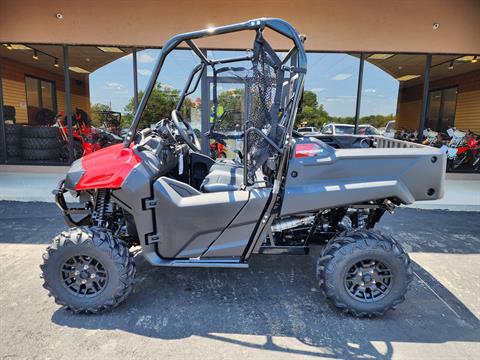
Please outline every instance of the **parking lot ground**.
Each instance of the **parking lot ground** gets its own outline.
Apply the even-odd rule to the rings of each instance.
[[[39,266],[45,246],[53,236],[65,227],[58,211],[52,203],[0,202],[0,358],[5,359],[185,359],[253,359],[316,358],[335,359],[354,358],[373,359],[477,359],[480,352],[480,221],[478,212],[400,209],[392,216],[386,215],[378,228],[394,235],[409,252],[414,263],[415,276],[405,302],[381,318],[356,319],[339,312],[326,301],[316,285],[314,274],[315,256],[253,256],[248,270],[212,269],[175,269],[150,267],[138,254],[136,261],[138,265],[135,290],[123,304],[111,312],[98,315],[75,315],[55,304],[42,287]]]

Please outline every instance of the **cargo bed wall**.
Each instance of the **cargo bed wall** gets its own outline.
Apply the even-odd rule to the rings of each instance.
[[[282,209],[282,216],[325,208],[341,207],[373,200],[389,198],[398,198],[401,202],[408,204],[421,200],[434,200],[443,197],[446,156],[438,149],[415,144],[411,147],[403,147],[405,142],[396,140],[390,143],[381,139],[377,140],[377,146],[396,146],[388,148],[336,149],[330,148],[319,156],[291,159],[289,166]]]
[[[420,144],[391,138],[387,138],[383,136],[363,135],[353,135],[349,134],[335,135],[326,135],[322,134],[309,137],[304,137],[303,139],[314,139],[319,140],[328,145],[336,149],[359,148],[369,147],[372,142],[374,143],[374,147],[379,148],[420,148],[425,146]],[[305,140],[300,141],[305,142]]]
[[[388,138],[381,136],[373,136],[370,138],[373,138],[375,143],[375,147],[378,148],[412,148],[429,149],[430,147],[413,142],[406,141],[397,139]]]

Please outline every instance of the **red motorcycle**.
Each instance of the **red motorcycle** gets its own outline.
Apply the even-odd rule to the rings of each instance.
[[[74,121],[72,125],[73,149],[73,158],[77,159],[90,154],[105,147],[122,142],[123,139],[119,136],[104,130],[96,128],[91,125],[91,121],[87,114],[82,109],[76,109],[74,116]],[[68,126],[66,124],[66,118],[62,112],[56,118],[56,124],[59,128],[62,139],[64,143],[64,151],[61,152],[63,156],[68,156],[69,132]]]
[[[473,132],[469,130],[463,146],[458,147],[456,155],[452,162],[452,168],[457,169],[462,166],[470,163],[475,171],[479,171],[480,167],[480,135]]]

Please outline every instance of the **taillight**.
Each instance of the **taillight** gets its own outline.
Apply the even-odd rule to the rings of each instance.
[[[303,143],[299,144],[296,144],[295,151],[295,158],[313,157],[322,152],[322,147],[319,145],[315,143]]]

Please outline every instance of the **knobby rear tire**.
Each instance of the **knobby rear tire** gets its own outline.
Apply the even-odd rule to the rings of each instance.
[[[319,284],[325,295],[338,309],[357,317],[381,316],[405,300],[405,294],[413,276],[409,257],[395,240],[390,237],[375,231],[362,229],[346,231],[329,241],[323,249],[317,262],[317,277]],[[351,266],[362,259],[376,259],[388,265],[393,273],[391,288],[385,296],[376,301],[368,302],[361,302],[350,295],[344,283],[345,277]]]

